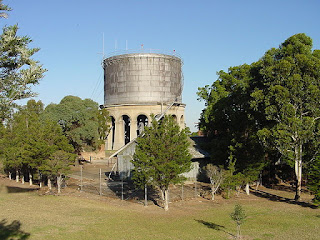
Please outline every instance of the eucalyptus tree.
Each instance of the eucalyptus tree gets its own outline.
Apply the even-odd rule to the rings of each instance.
[[[296,34],[289,38],[277,48],[270,49],[260,60],[249,65],[245,64],[237,67],[229,68],[228,72],[219,71],[219,79],[210,87],[200,88],[198,94],[200,99],[205,100],[206,106],[201,116],[200,126],[212,137],[213,160],[228,163],[228,156],[231,148],[236,162],[236,173],[240,172],[248,176],[255,177],[261,168],[270,161],[280,160],[289,164],[295,169],[296,183],[296,201],[300,198],[302,175],[302,166],[314,158],[319,153],[320,87],[320,50],[312,50],[312,39],[304,34]]]
[[[220,167],[210,164],[208,164],[204,169],[208,178],[209,178],[211,186],[211,200],[214,200],[215,198],[215,194],[218,190],[223,181],[224,174],[223,169],[220,168]]]
[[[319,151],[320,135],[319,129],[320,125],[320,54],[320,50],[312,50],[312,39],[304,34],[300,33],[292,36],[282,43],[278,48],[274,48],[266,52],[260,61],[260,70],[257,78],[252,81],[251,105],[255,110],[263,113],[269,122],[268,124],[258,131],[258,136],[267,146],[271,146],[281,154],[282,159],[288,162],[294,169],[296,180],[296,190],[295,199],[300,200],[302,177],[302,170],[303,164],[314,158]]]

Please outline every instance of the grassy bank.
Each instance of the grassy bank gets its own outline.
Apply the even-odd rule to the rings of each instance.
[[[40,196],[36,191],[24,192],[18,192],[12,193],[0,192],[0,221],[6,219],[8,224],[15,220],[21,222],[21,230],[30,234],[30,239],[231,239],[235,231],[235,225],[230,219],[229,215],[236,203],[241,203],[248,216],[247,220],[242,227],[242,234],[248,239],[320,239],[320,209],[313,209],[309,207],[292,204],[286,202],[272,201],[266,198],[242,195],[236,199],[228,200],[218,199],[214,203],[200,198],[186,202],[177,202],[170,205],[169,212],[165,212],[160,208],[154,205],[147,207],[134,203],[111,199],[97,197],[93,199],[88,195],[74,196]]]

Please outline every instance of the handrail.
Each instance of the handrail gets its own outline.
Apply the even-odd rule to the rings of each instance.
[[[104,56],[104,58],[108,58],[114,56],[126,54],[130,54],[137,53],[137,54],[142,53],[150,53],[161,54],[173,56],[177,57],[181,59],[180,55],[174,50],[170,51],[166,50],[154,49],[146,49],[142,48],[140,49],[135,49],[121,50],[117,50],[109,53]]]

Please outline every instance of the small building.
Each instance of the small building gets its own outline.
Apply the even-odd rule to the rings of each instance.
[[[205,166],[208,161],[210,157],[209,153],[203,150],[199,147],[199,143],[204,139],[201,137],[192,137],[188,139],[190,140],[190,144],[189,151],[192,157],[192,162],[190,171],[183,174],[189,181],[195,181],[200,178],[201,173],[201,169]],[[111,159],[116,158],[117,171],[121,179],[130,179],[132,175],[132,171],[134,168],[133,164],[131,163],[135,150],[137,144],[135,139],[129,143],[110,156]]]

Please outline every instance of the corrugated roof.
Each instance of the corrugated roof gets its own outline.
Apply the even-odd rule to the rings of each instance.
[[[203,143],[204,137],[191,137],[190,139],[189,137],[190,144],[189,149],[190,155],[191,153],[192,158],[203,158],[210,157],[210,154],[207,152],[201,149],[199,146],[199,145],[202,141]],[[121,152],[131,145],[132,143],[136,141],[136,138],[135,138],[132,140],[127,144],[122,147],[110,156],[109,159],[116,156]]]

